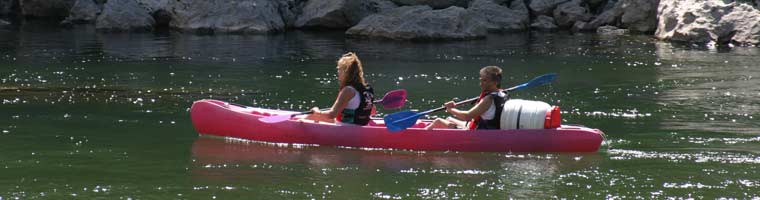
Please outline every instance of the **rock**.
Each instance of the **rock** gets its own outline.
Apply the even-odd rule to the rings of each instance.
[[[39,17],[44,18],[48,17],[57,18],[64,18],[69,15],[69,11],[74,4],[74,0],[18,0],[18,4],[22,15],[29,17]]]
[[[756,44],[760,43],[760,11],[748,4],[735,2],[727,3],[721,0],[661,0],[658,10],[659,19],[655,37],[664,40],[704,43],[714,42],[721,43],[733,42],[747,44]]]
[[[606,0],[585,0],[582,2],[588,5],[593,8],[604,6],[608,1]]]
[[[588,22],[581,21],[577,21],[572,25],[571,30],[573,32],[589,32],[593,30],[594,30]]]
[[[98,5],[94,0],[77,0],[71,9],[70,9],[68,17],[61,24],[78,23],[90,23],[95,21],[97,17],[101,12],[103,8],[102,5]]]
[[[303,13],[300,15],[295,23],[295,27],[313,27],[336,28],[341,28],[350,27],[350,24],[345,16],[343,11],[347,0],[312,0],[307,2],[303,9]]]
[[[582,0],[574,0],[572,1],[560,4],[554,11],[553,14],[555,20],[558,26],[562,28],[567,28],[572,26],[578,21],[589,21],[592,17],[587,8],[581,6]]]
[[[313,1],[308,1],[303,9],[303,13],[300,15],[295,23],[295,27],[301,28],[305,27],[310,28],[348,28],[358,23],[365,17],[372,14],[381,12],[392,9],[396,7],[392,2],[385,0],[311,0]]]
[[[612,25],[627,28],[631,31],[649,33],[653,31],[657,28],[657,10],[655,9],[658,4],[659,0],[619,0],[610,8],[606,10],[589,22],[587,26],[591,31],[603,25]],[[610,1],[611,3],[615,1]]]
[[[0,27],[5,27],[11,25],[11,23],[3,20],[1,18],[0,21]]]
[[[621,29],[617,27],[613,26],[601,26],[595,31],[599,34],[610,35],[621,35],[629,33],[627,29]]]
[[[622,6],[621,26],[633,31],[640,32],[652,32],[656,30],[657,26],[657,7],[660,0],[622,0]]]
[[[108,0],[108,2],[104,4],[102,12],[96,19],[96,29],[103,31],[128,31],[133,30],[140,31],[151,30],[155,23],[154,19],[146,9],[138,4],[136,0]]]
[[[622,2],[621,5],[617,6],[613,6],[595,17],[590,22],[585,25],[585,29],[583,30],[594,30],[603,25],[617,25],[620,17],[623,13],[622,6]]]
[[[191,30],[205,33],[224,32],[247,33],[266,33],[282,31],[285,27],[282,17],[279,15],[278,6],[275,1],[267,0],[239,0],[235,1],[221,0],[183,0],[179,1],[171,1],[169,7],[172,18],[170,24],[171,27],[183,30]]]
[[[476,17],[463,8],[454,6],[440,10],[434,10],[428,6],[404,6],[389,11],[380,13],[366,17],[360,23],[345,32],[350,36],[362,36],[377,37],[407,40],[428,40],[451,39],[469,39],[485,37],[487,30],[485,25],[480,17]]]
[[[551,17],[544,15],[539,15],[533,22],[530,26],[533,29],[541,31],[553,31],[558,29],[559,27],[554,23],[554,19]]]
[[[168,10],[171,1],[169,0],[136,0],[139,5],[144,8],[150,13],[153,14],[156,12],[163,10]]]
[[[8,15],[13,14],[13,9],[12,11],[13,3],[17,1],[15,0],[0,0],[0,16],[4,16]]]
[[[278,10],[286,27],[289,28],[294,27],[298,16],[302,13],[306,0],[283,0],[279,2],[278,6]]]
[[[472,14],[482,17],[488,30],[493,32],[516,31],[526,30],[528,28],[529,18],[529,14],[526,6],[522,0],[516,0],[509,2],[509,7],[500,5],[492,0],[474,0],[470,5],[468,9]]]
[[[358,24],[362,19],[370,15],[391,10],[397,8],[398,6],[392,2],[388,0],[347,0],[347,8],[344,12],[351,26]]]
[[[568,0],[531,0],[528,6],[532,12],[536,15],[551,15],[553,10],[560,4],[570,1]]]
[[[447,8],[452,6],[456,6],[466,8],[470,2],[470,0],[392,0],[392,2],[400,6],[407,6],[426,5],[431,7],[434,9],[442,9]]]

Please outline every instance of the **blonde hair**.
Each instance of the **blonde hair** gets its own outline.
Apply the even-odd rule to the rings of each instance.
[[[336,69],[344,71],[344,77],[338,77],[340,84],[340,89],[342,89],[346,86],[351,86],[355,88],[359,86],[367,86],[364,78],[363,67],[360,60],[356,54],[352,52],[348,52],[341,57],[337,62]]]
[[[500,67],[496,66],[486,66],[481,69],[480,72],[481,75],[488,78],[489,80],[497,82],[497,85],[500,89],[501,85],[502,75],[502,70]]]

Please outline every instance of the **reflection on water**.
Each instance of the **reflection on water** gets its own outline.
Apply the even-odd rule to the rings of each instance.
[[[450,152],[425,152],[349,149],[341,148],[253,142],[230,138],[200,137],[192,145],[193,166],[190,172],[198,179],[217,182],[240,181],[272,181],[268,178],[281,177],[292,177],[292,174],[299,174],[298,178],[307,180],[318,179],[332,179],[350,174],[362,174],[368,176],[416,177],[421,178],[451,177],[458,181],[452,182],[443,181],[441,185],[424,183],[412,184],[419,188],[413,191],[391,193],[387,191],[375,194],[381,196],[387,195],[400,197],[413,196],[428,198],[469,198],[467,193],[456,193],[460,190],[471,190],[475,196],[482,192],[483,197],[498,197],[503,196],[500,191],[508,191],[510,197],[552,197],[558,193],[551,186],[560,172],[588,168],[599,164],[601,157],[597,154],[547,154],[543,155],[523,154],[470,153]],[[363,184],[362,179],[352,179],[345,177],[340,185]],[[399,179],[392,182],[399,185]]]
[[[693,50],[694,47],[676,47],[668,43],[655,43],[658,58],[673,64],[660,67],[658,74],[665,89],[659,97],[659,103],[669,110],[673,110],[673,115],[664,117],[663,124],[676,130],[685,129],[721,132],[738,132],[756,135],[760,133],[760,121],[755,119],[760,111],[760,101],[756,101],[760,95],[760,78],[760,68],[757,64],[760,60],[760,51],[756,48],[739,48],[729,51],[712,48],[705,50]]]

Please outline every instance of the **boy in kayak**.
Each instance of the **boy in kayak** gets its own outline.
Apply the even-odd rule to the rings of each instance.
[[[479,78],[480,82],[481,94],[477,104],[468,110],[461,110],[454,108],[457,106],[454,101],[445,102],[446,111],[456,118],[449,117],[445,119],[438,118],[426,127],[426,129],[443,128],[466,128],[471,130],[478,129],[500,129],[500,118],[502,109],[504,104],[508,98],[507,94],[499,89],[501,85],[502,73],[502,69],[496,66],[488,66],[481,69]],[[464,121],[469,121],[468,124]]]
[[[362,125],[367,125],[370,120],[370,116],[376,108],[373,103],[374,99],[374,93],[372,88],[365,82],[362,63],[356,55],[350,52],[343,55],[337,62],[337,67],[338,79],[340,84],[339,93],[332,107],[328,110],[322,111],[315,107],[310,110],[314,112],[304,118],[306,119],[332,123],[340,123]]]

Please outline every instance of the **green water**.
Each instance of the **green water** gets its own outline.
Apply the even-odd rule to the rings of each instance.
[[[291,33],[260,36],[230,35],[203,36],[174,33],[95,34],[90,26],[64,30],[35,24],[0,32],[0,184],[0,199],[420,199],[578,198],[583,199],[719,198],[760,199],[760,77],[760,49],[753,47],[710,47],[660,42],[645,36],[574,35],[565,33],[500,35],[477,41],[426,43],[347,39],[340,33]],[[477,95],[477,70],[486,65],[498,65],[505,69],[504,85],[511,86],[541,74],[555,72],[560,76],[553,85],[512,93],[513,97],[546,101],[562,107],[564,124],[578,124],[601,129],[607,134],[607,142],[599,152],[590,154],[417,152],[384,150],[373,151],[332,147],[296,146],[285,147],[234,140],[199,137],[189,119],[188,109],[194,100],[212,98],[254,106],[298,110],[331,104],[337,89],[334,66],[336,58],[347,51],[356,51],[364,63],[366,76],[379,93],[402,87],[410,92],[406,109],[427,110],[453,98],[462,99]]]

